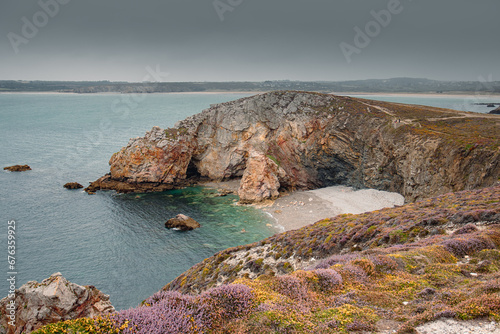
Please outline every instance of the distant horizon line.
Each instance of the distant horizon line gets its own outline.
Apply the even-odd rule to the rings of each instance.
[[[222,81],[212,80],[198,81],[200,80],[192,81],[124,81],[100,80],[57,80],[31,79],[0,79],[0,82],[10,81],[17,82],[81,82],[106,83],[117,84],[121,83],[128,84],[145,84],[152,83],[156,84],[169,83],[254,83],[277,82],[299,82],[332,83],[358,81],[378,81],[403,79],[418,80],[422,80],[440,82],[456,83],[461,82],[482,82],[479,80],[453,80],[435,79],[412,77],[391,77],[389,78],[377,78],[357,79],[335,80],[302,80],[280,79],[256,80],[236,80]],[[494,82],[500,82],[500,81],[491,81]]]

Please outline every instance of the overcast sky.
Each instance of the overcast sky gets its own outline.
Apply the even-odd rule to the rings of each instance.
[[[170,75],[162,81],[237,81],[290,80],[324,80],[331,81],[357,79],[403,77],[421,77],[444,80],[475,80],[492,75],[494,80],[500,80],[500,0],[399,0],[364,0],[82,0],[0,0],[0,79],[47,80],[85,80],[142,81],[148,73],[146,67],[159,68]],[[374,18],[373,12],[380,13],[379,22]]]

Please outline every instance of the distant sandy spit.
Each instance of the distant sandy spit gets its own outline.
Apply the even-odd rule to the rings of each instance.
[[[254,91],[227,91],[193,92],[162,92],[144,93],[140,92],[132,93],[110,92],[85,93],[65,92],[10,92],[0,91],[0,94],[12,94],[47,95],[122,95],[136,94],[159,95],[167,94],[170,95],[174,94],[193,95],[206,95],[229,94],[234,94],[236,95],[241,94],[256,95],[265,93],[266,92]]]
[[[163,92],[157,93],[152,93],[155,94],[187,94],[185,95],[201,94],[211,95],[218,94],[248,94],[257,95],[267,93],[263,91],[206,91],[204,92],[177,92],[161,93]]]
[[[72,92],[12,92],[0,91],[0,94],[5,95],[10,95],[8,94],[17,95],[80,95],[80,94]]]

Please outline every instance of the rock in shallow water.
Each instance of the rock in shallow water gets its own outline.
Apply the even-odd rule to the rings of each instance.
[[[7,170],[13,172],[19,172],[31,170],[31,167],[27,165],[16,165],[12,166],[5,167],[2,169]]]
[[[66,183],[64,186],[64,188],[69,189],[79,189],[84,187],[80,184],[76,182],[69,182],[71,183]]]
[[[201,227],[201,226],[198,222],[191,218],[187,216],[182,214],[178,214],[175,218],[171,218],[165,223],[165,227],[168,228],[174,228],[183,231],[187,231],[195,229]]]
[[[93,286],[81,286],[68,281],[59,273],[55,273],[40,283],[33,281],[28,282],[16,290],[14,298],[5,297],[0,302],[0,311],[2,315],[0,319],[0,333],[14,334],[23,333],[28,333],[48,324],[67,320],[85,317],[94,317],[115,311],[109,300],[109,296],[104,294]],[[10,326],[8,322],[12,320],[7,316],[12,313],[15,315],[15,326]]]

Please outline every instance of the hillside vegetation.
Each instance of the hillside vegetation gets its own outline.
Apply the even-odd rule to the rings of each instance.
[[[257,243],[225,250],[192,268],[135,309],[124,311],[108,318],[74,320],[47,326],[35,333],[58,333],[64,330],[78,330],[83,333],[343,333],[355,331],[376,332],[384,328],[394,329],[401,333],[411,333],[418,324],[444,317],[464,320],[480,318],[500,319],[500,184],[488,188],[451,193],[402,206],[358,215],[343,215],[323,220],[298,230],[277,235]]]

